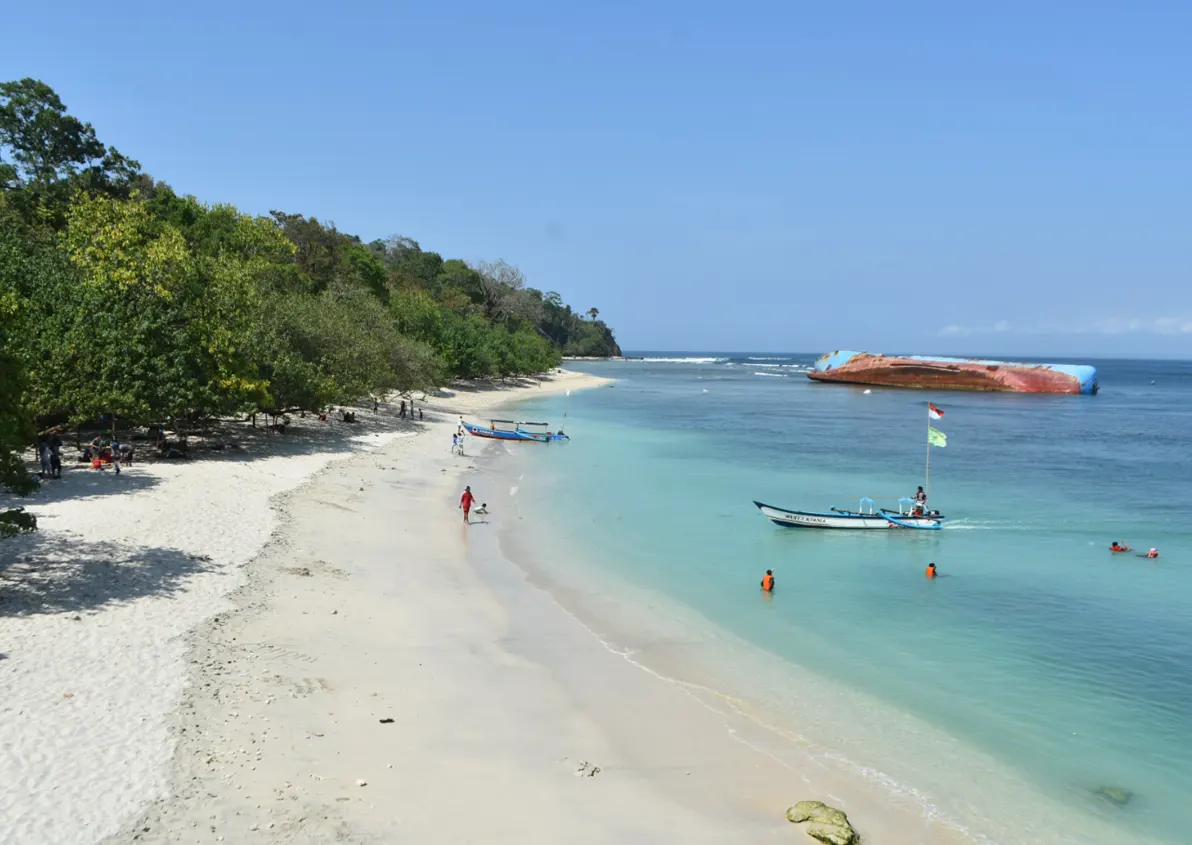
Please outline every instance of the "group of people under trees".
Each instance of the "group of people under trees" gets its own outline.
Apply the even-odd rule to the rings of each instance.
[[[403,399],[400,403],[398,419],[407,419],[407,403]],[[415,407],[413,399],[409,400],[408,417],[411,420],[415,419]],[[422,409],[417,409],[417,419],[422,421],[423,417]]]

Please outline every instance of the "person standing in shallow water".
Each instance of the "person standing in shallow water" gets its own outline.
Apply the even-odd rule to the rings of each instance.
[[[925,571],[925,574],[928,579],[935,579],[937,575],[936,565],[932,562],[928,566]]]
[[[470,486],[466,486],[464,492],[461,497],[460,506],[463,511],[463,520],[465,524],[469,524],[469,513],[473,504],[476,500],[470,489]]]
[[[767,593],[772,593],[776,582],[772,570],[767,570],[761,581],[761,589]]]

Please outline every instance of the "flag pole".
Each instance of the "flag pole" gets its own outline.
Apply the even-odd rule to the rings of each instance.
[[[925,494],[929,499],[930,467],[930,460],[931,440],[930,436],[931,424],[931,411],[929,402],[927,433],[926,471],[924,490]]]

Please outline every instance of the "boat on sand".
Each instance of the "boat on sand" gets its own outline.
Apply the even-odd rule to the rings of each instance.
[[[549,442],[566,441],[570,439],[562,430],[552,432],[548,423],[516,421],[510,420],[490,420],[488,426],[478,425],[462,421],[461,424],[468,433],[481,438],[515,441]]]

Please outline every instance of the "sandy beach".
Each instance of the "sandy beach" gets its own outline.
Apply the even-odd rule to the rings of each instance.
[[[34,505],[43,530],[6,545],[0,635],[4,644],[3,798],[0,829],[20,843],[169,842],[790,842],[806,838],[782,816],[787,806],[811,797],[843,805],[872,841],[908,843],[961,841],[825,772],[797,771],[767,751],[767,729],[717,693],[670,682],[610,648],[502,554],[496,529],[516,512],[506,507],[464,526],[457,504],[465,482],[489,501],[487,457],[505,445],[469,438],[467,458],[449,453],[456,419],[535,392],[597,387],[601,381],[569,372],[520,389],[447,391],[425,403],[426,420],[414,425],[360,411],[360,426],[304,427],[248,454],[130,468],[122,476],[76,471]]]
[[[397,421],[393,409],[360,410],[358,426],[302,420],[283,437],[246,430],[229,449],[194,461],[136,464],[120,474],[68,467],[64,481],[50,483],[25,505],[38,516],[41,531],[0,545],[0,689],[4,718],[0,726],[0,779],[7,785],[0,800],[0,840],[27,843],[80,843],[130,840],[121,830],[152,801],[170,795],[171,757],[186,741],[185,725],[176,722],[178,708],[192,709],[188,698],[211,681],[187,654],[198,652],[226,614],[261,600],[250,563],[269,545],[266,556],[286,544],[283,494],[305,485],[321,470],[356,456],[358,460],[385,460],[410,452],[409,443],[444,457],[440,475],[451,465],[446,440],[459,414],[476,414],[528,391],[560,391],[599,383],[580,374],[562,373],[547,380],[506,387],[448,391],[424,404],[425,419],[417,423]],[[407,471],[402,474],[414,486],[429,481]],[[321,508],[336,513],[349,505],[330,502]]]

